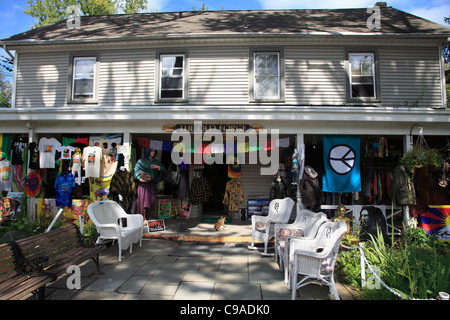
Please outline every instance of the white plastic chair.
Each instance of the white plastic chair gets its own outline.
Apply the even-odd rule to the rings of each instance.
[[[330,287],[330,291],[334,296],[335,300],[339,300],[339,297],[334,279],[334,268],[338,251],[339,250],[340,242],[347,230],[347,225],[344,221],[333,222],[329,221],[322,224],[320,227],[316,237],[312,239],[292,238],[290,241],[289,263],[290,273],[289,287],[291,290],[291,299],[295,301],[296,290],[311,283],[320,282]],[[303,276],[297,283],[298,275]]]
[[[268,255],[267,251],[268,249],[268,244],[270,237],[274,236],[274,228],[275,224],[287,223],[288,222],[293,208],[295,203],[291,198],[287,197],[283,199],[275,199],[270,202],[269,207],[269,212],[267,216],[262,216],[254,215],[251,217],[252,221],[252,243],[248,248],[253,250],[257,249],[254,245],[255,240],[264,241],[264,251],[263,255]]]
[[[328,221],[326,214],[321,212],[317,213],[307,210],[301,210],[292,224],[275,224],[275,260],[279,262],[280,270],[284,270],[285,283],[288,283],[288,267],[289,239],[299,237],[303,239],[311,239],[315,237],[320,226],[322,224]]]
[[[117,240],[119,249],[119,261],[121,261],[122,251],[130,247],[130,253],[132,253],[132,246],[139,241],[141,247],[142,246],[143,224],[143,216],[139,214],[135,214],[133,215],[127,214],[119,204],[110,200],[103,201],[100,201],[89,204],[87,208],[88,215],[95,225],[97,230],[100,235],[97,240],[97,243],[113,240],[113,241]],[[127,218],[127,225],[125,228],[118,223],[119,218]]]

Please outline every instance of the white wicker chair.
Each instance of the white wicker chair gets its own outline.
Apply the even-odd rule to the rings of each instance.
[[[301,210],[292,224],[275,224],[275,259],[279,264],[280,270],[284,270],[285,283],[288,283],[289,239],[299,237],[303,239],[311,239],[315,237],[320,226],[322,224],[328,221],[326,214],[321,212],[317,213],[307,210]]]
[[[252,221],[252,243],[248,248],[253,250],[257,249],[254,244],[254,240],[264,241],[264,250],[263,255],[267,255],[268,245],[269,240],[274,234],[274,225],[278,223],[286,223],[288,222],[293,208],[295,203],[291,198],[287,197],[283,199],[275,199],[270,202],[269,207],[269,212],[267,216],[260,216],[254,215],[251,217]]]
[[[113,240],[113,241],[117,240],[119,249],[119,261],[121,261],[122,251],[130,247],[130,253],[132,253],[132,249],[133,243],[139,242],[142,247],[143,223],[143,216],[138,214],[131,215],[126,213],[118,203],[110,200],[105,200],[92,203],[88,205],[87,210],[89,216],[100,235],[97,240],[97,243]],[[120,218],[127,218],[127,226],[125,227],[119,225],[118,220]]]
[[[330,291],[334,296],[335,300],[339,300],[339,296],[336,287],[334,279],[334,267],[341,240],[347,230],[347,225],[344,221],[333,222],[329,221],[321,225],[316,237],[312,239],[308,239],[294,238],[290,239],[289,265],[290,273],[289,287],[291,290],[291,299],[295,301],[296,290],[301,287],[316,282],[322,283],[330,287]],[[303,276],[297,283],[298,275]]]

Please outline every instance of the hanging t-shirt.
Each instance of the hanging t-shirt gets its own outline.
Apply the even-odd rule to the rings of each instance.
[[[39,141],[40,163],[40,167],[43,168],[55,168],[55,158],[56,152],[61,146],[61,145],[57,139],[53,138],[47,139],[49,138],[41,138]]]
[[[0,161],[0,190],[3,191],[11,191],[12,183],[12,172],[9,161],[5,160],[1,160],[3,161]]]
[[[40,172],[31,172],[27,175],[26,180],[26,184],[25,193],[27,197],[37,197],[39,194],[41,190],[41,177],[39,173]]]
[[[83,149],[83,160],[85,171],[85,177],[92,177],[96,178],[100,177],[100,164],[102,153],[102,149],[99,147],[87,147]]]
[[[11,164],[14,165],[21,165],[23,164],[23,160],[22,156],[24,149],[28,144],[26,139],[20,136],[15,138],[12,142],[11,146],[12,154]]]
[[[38,146],[35,142],[31,142],[28,147],[29,147],[29,158],[28,167],[31,169],[40,169],[39,150]]]
[[[71,160],[72,155],[73,154],[71,153],[75,151],[75,147],[69,146],[62,146],[57,150],[61,152],[61,160]]]
[[[4,153],[6,157],[6,160],[11,160],[11,145],[12,135],[8,134],[1,134],[0,132],[0,153]]]
[[[72,191],[76,187],[75,183],[75,179],[71,173],[63,174],[57,176],[55,182],[55,190],[56,194],[55,201],[57,207],[72,207]]]
[[[115,155],[109,154],[109,150],[103,148],[102,150],[102,154],[100,168],[100,177],[108,177],[113,176],[116,171],[118,162],[116,160]]]

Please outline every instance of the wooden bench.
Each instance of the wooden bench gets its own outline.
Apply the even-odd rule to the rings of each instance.
[[[16,263],[21,274],[27,276],[31,274],[40,277],[48,276],[52,282],[66,274],[67,268],[72,265],[78,265],[87,260],[91,259],[95,262],[98,272],[100,272],[99,253],[106,249],[106,245],[101,245],[95,244],[96,238],[84,237],[74,223],[49,232],[20,240],[10,244],[14,247]],[[44,297],[45,284],[49,282],[48,280],[39,290],[38,298],[43,299]],[[30,265],[38,267],[29,268]]]
[[[52,282],[56,279],[54,275],[46,273],[42,271],[42,265],[44,258],[40,257],[37,259],[20,264],[18,262],[18,255],[20,252],[14,243],[0,244],[0,300],[15,300],[20,299],[32,293],[38,298],[43,298],[45,285],[48,283]]]

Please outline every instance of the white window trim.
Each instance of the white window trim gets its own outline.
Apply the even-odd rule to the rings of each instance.
[[[161,53],[159,57],[159,84],[158,95],[159,101],[183,100],[185,99],[185,81],[186,81],[185,77],[186,67],[186,55],[183,53],[172,53],[174,54],[166,53]],[[161,97],[162,87],[162,81],[163,77],[162,73],[163,69],[162,64],[163,60],[162,62],[164,56],[169,57],[177,57],[182,56],[183,58],[182,75],[181,74],[182,82],[182,97],[168,98]]]
[[[100,54],[97,52],[78,52],[69,54],[68,74],[67,91],[66,96],[66,100],[68,104],[98,104],[99,94],[99,88],[100,60]],[[93,89],[94,91],[93,98],[80,98],[74,99],[74,90],[75,64],[74,62],[76,58],[84,59],[86,58],[95,59],[94,74],[94,85]]]
[[[348,57],[349,61],[348,65],[349,71],[349,94],[351,99],[377,99],[376,75],[375,60],[375,55],[374,53],[366,52],[351,52],[353,53],[349,53]],[[371,56],[372,58],[372,79],[373,89],[374,95],[370,97],[354,97],[353,94],[352,85],[353,87],[352,78],[354,77],[352,74],[351,57],[354,56],[362,56],[360,55]]]
[[[96,79],[97,76],[96,65],[97,58],[95,56],[91,56],[81,57],[78,56],[73,58],[72,82],[71,95],[71,100],[74,101],[95,101],[97,100]],[[75,80],[79,80],[81,79],[88,79],[93,81],[93,97],[91,98],[76,98],[74,97],[75,93],[74,94],[75,88]],[[76,75],[75,68],[76,64],[75,61],[80,60],[94,60],[94,74],[92,78],[84,78],[76,79]]]
[[[280,53],[275,51],[256,51],[258,52],[253,52],[253,81],[254,85],[253,92],[254,99],[259,100],[277,100],[281,99],[281,74]],[[275,96],[258,96],[256,90],[256,55],[259,54],[269,54],[276,55],[277,57],[277,67],[278,73],[277,71],[278,81],[278,94]]]

